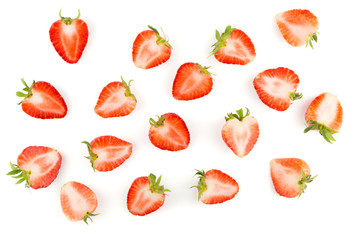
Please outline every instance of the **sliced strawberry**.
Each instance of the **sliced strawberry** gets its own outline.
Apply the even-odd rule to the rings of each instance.
[[[198,199],[202,201],[203,203],[208,204],[216,204],[224,202],[234,198],[236,194],[237,194],[239,190],[239,186],[237,182],[233,178],[226,174],[218,170],[213,169],[206,172],[197,170],[196,176],[197,174],[199,177],[198,185],[192,187],[198,188]]]
[[[190,142],[190,135],[187,127],[185,123],[181,117],[174,113],[167,113],[158,117],[158,121],[153,120],[155,119],[150,118],[150,124],[151,126],[149,130],[149,138],[152,144],[157,147],[163,150],[175,151],[182,150],[187,148]]]
[[[32,85],[29,87],[23,79],[21,79],[22,83],[25,85],[24,89],[25,93],[19,91],[15,94],[19,97],[23,97],[24,98],[20,103],[24,112],[33,117],[38,118],[44,119],[63,118],[67,113],[67,106],[64,100],[60,94],[50,83],[41,81],[37,82],[33,81]]]
[[[78,10],[78,16],[73,19],[69,17],[61,17],[61,9],[59,13],[60,18],[61,19],[53,23],[49,31],[50,39],[55,49],[62,58],[67,62],[72,64],[77,63],[80,58],[87,43],[88,37],[88,29],[87,25],[83,20],[79,19],[80,15],[80,10]]]
[[[75,181],[72,181],[65,183],[61,189],[60,194],[61,207],[66,217],[71,221],[78,221],[82,220],[88,224],[88,219],[92,221],[91,217],[99,214],[93,214],[93,213],[97,207],[97,198],[94,192],[89,188],[83,184]]]
[[[310,45],[313,49],[312,41],[317,42],[317,33],[319,26],[318,20],[316,16],[308,10],[294,9],[277,14],[275,18],[277,25],[285,40],[291,45],[297,47],[305,45],[303,44]]]
[[[253,148],[259,136],[259,128],[257,120],[253,117],[249,116],[250,112],[247,108],[247,114],[244,115],[243,110],[241,109],[236,111],[237,114],[229,113],[225,118],[226,122],[222,129],[222,137],[227,146],[239,157],[243,157],[247,155]]]
[[[85,141],[81,142],[87,145],[90,157],[86,157],[91,161],[91,164],[94,170],[105,172],[103,171],[110,171],[120,166],[123,162],[129,158],[132,152],[132,144],[120,139],[113,136],[102,136],[96,138],[90,143]]]
[[[174,98],[178,100],[191,100],[199,98],[209,94],[212,89],[213,83],[211,73],[207,69],[210,67],[204,67],[197,63],[188,62],[180,66],[175,77],[173,85],[172,93]]]
[[[216,29],[216,38],[218,41],[211,47],[214,47],[212,53],[216,59],[220,62],[228,64],[234,64],[245,65],[249,63],[255,59],[256,54],[254,45],[249,37],[242,31],[233,27],[232,29],[230,25],[226,27],[225,32],[220,35],[219,31]]]
[[[154,27],[148,26],[151,30],[146,30],[140,33],[136,38],[133,44],[133,52],[132,50],[133,61],[136,67],[144,69],[147,69],[155,67],[165,62],[170,58],[171,54],[171,46],[165,38],[161,37],[159,33]]]
[[[112,82],[105,86],[101,92],[94,110],[98,115],[104,118],[116,117],[125,116],[131,113],[135,109],[137,101],[136,100],[135,95],[131,93],[130,88],[131,79],[127,84],[121,76],[122,82]]]
[[[330,93],[326,92],[316,97],[311,103],[307,109],[305,116],[305,120],[308,127],[304,131],[305,133],[311,130],[318,130],[327,142],[332,143],[331,141],[336,141],[332,135],[340,130],[342,124],[343,118],[343,110],[339,100],[336,96]]]
[[[150,174],[148,177],[144,176],[145,177],[140,177],[134,180],[128,192],[127,199],[127,206],[130,213],[134,215],[143,216],[153,212],[160,208],[164,204],[165,196],[165,192],[169,192],[170,190],[164,188],[164,186],[160,185],[161,175],[156,181],[156,177],[154,174]]]
[[[24,149],[22,153],[18,156],[17,165],[10,163],[12,170],[7,174],[12,176],[18,180],[17,184],[21,183],[25,181],[25,186],[28,188],[38,189],[47,187],[54,181],[58,174],[61,165],[62,159],[60,153],[56,150],[52,148],[41,146],[31,146]]]
[[[306,183],[311,183],[316,176],[312,177],[310,174],[310,169],[307,163],[301,159],[295,158],[278,158],[274,159],[270,162],[271,176],[274,187],[277,193],[281,196],[289,198],[300,197],[307,187]]]
[[[258,74],[253,81],[254,87],[261,101],[268,106],[278,111],[284,111],[288,109],[292,102],[301,98],[303,94],[299,93],[296,93],[297,88],[299,83],[299,79],[295,72],[287,68],[279,67],[280,68],[266,70]]]

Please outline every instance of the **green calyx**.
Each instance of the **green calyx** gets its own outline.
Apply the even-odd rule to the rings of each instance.
[[[96,170],[95,167],[95,162],[98,157],[99,156],[95,153],[94,152],[92,147],[90,143],[86,141],[81,142],[85,144],[86,144],[89,154],[89,156],[88,157],[84,157],[90,160],[92,167],[94,171]]]
[[[170,192],[170,190],[169,189],[165,189],[163,185],[160,185],[161,180],[162,176],[160,176],[157,180],[155,175],[151,173],[148,177],[149,185],[149,191],[150,189],[151,193],[155,193],[164,194],[166,192]]]
[[[291,101],[293,102],[293,101],[301,99],[303,97],[302,93],[290,92],[289,95]]]
[[[15,183],[18,184],[19,184],[25,181],[25,188],[29,188],[30,190],[30,181],[31,171],[27,171],[23,170],[17,165],[10,162],[10,166],[12,170],[6,174],[9,175],[16,179],[20,179]]]
[[[306,40],[306,44],[305,47],[310,46],[313,50],[314,48],[312,42],[313,41],[317,42],[318,39],[317,34],[320,34],[317,32],[313,34],[308,36]]]
[[[300,192],[298,198],[302,195],[307,187],[306,183],[310,183],[319,175],[315,175],[313,178],[310,174],[306,176],[305,172],[301,168],[302,177],[298,182],[298,183],[300,186]]]
[[[158,118],[158,120],[156,121],[152,118],[151,117],[149,121],[150,125],[151,125],[157,128],[163,125],[165,121],[165,116],[157,116]]]
[[[326,126],[326,125],[310,119],[309,121],[308,119],[308,125],[309,125],[306,129],[305,127],[304,133],[306,133],[310,131],[311,130],[319,130],[319,132],[328,143],[332,143],[332,141],[336,141],[332,134],[337,133],[339,133],[338,132]]]
[[[209,66],[203,66],[198,63],[195,64],[199,67],[200,73],[204,74],[209,75],[211,76],[212,74],[207,70],[211,67]]]
[[[220,34],[218,30],[216,30],[215,34],[217,41],[216,43],[212,45],[213,49],[210,55],[214,55],[219,49],[226,46],[228,37],[229,37],[234,29],[229,25],[228,25],[225,30],[220,36]]]
[[[191,188],[195,188],[194,187],[198,189],[198,199],[199,201],[203,193],[207,190],[207,186],[205,178],[205,172],[203,169],[202,171],[198,170],[195,169],[196,172],[194,176],[196,176],[196,174],[199,178],[198,184],[191,187]]]
[[[90,212],[86,212],[83,217],[83,220],[87,225],[88,223],[89,218],[92,224],[93,221],[91,217],[98,215],[100,214],[94,214]]]
[[[77,17],[73,19],[69,17],[63,17],[61,14],[61,8],[59,12],[60,20],[62,21],[67,25],[71,25],[73,21],[74,21],[80,18],[80,11],[78,8],[78,13]]]
[[[133,95],[130,89],[130,83],[135,80],[130,80],[128,83],[124,80],[122,76],[121,75],[121,79],[123,84],[125,88],[125,96],[127,97],[131,97],[137,101],[137,100],[134,94]]]
[[[232,113],[228,113],[226,117],[225,115],[225,120],[227,121],[231,119],[235,119],[235,118],[239,120],[240,122],[244,120],[246,117],[250,115],[250,112],[248,108],[246,108],[246,114],[244,115],[243,109],[240,109],[236,111],[236,114]]]
[[[164,37],[161,37],[158,31],[156,31],[158,30],[152,27],[153,26],[148,25],[149,29],[150,29],[155,32],[157,36],[157,41],[155,42],[159,45],[162,45],[163,44],[171,48],[172,50],[172,46],[171,46],[166,38],[166,37],[163,31],[162,30]]]
[[[25,87],[21,90],[25,91],[23,92],[20,91],[16,92],[16,96],[21,97],[25,99],[31,97],[32,95],[32,88],[35,83],[35,82],[34,80],[30,86],[27,85],[27,84],[23,78],[22,77],[21,81]],[[23,102],[22,101],[18,103],[19,105]]]

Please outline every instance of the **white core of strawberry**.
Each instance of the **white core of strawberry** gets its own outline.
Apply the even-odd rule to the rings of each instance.
[[[326,93],[324,98],[321,102],[316,112],[316,121],[325,125],[328,126],[334,121],[336,120],[338,109],[338,105],[339,101],[337,97],[334,95],[330,93]]]
[[[61,191],[63,192],[61,193],[67,196],[68,196],[69,204],[68,206],[73,210],[71,211],[76,213],[82,218],[85,213],[88,212],[92,212],[93,210],[92,208],[80,193],[75,190],[69,182],[68,184],[64,185]]]
[[[142,212],[143,214],[144,209],[150,209],[154,203],[159,201],[163,198],[163,194],[157,193],[153,193],[149,190],[150,186],[149,184],[145,184],[145,185],[141,187],[142,188],[136,190],[137,192],[136,196],[134,200],[134,205],[131,206],[132,212],[141,214]]]
[[[286,99],[290,101],[289,94],[289,93],[294,92],[296,92],[296,87],[294,87],[294,84],[288,81],[286,81],[282,79],[274,77],[263,76],[262,79],[264,80],[264,84],[259,84],[264,91],[271,95],[275,98],[279,98]]]
[[[207,190],[202,193],[201,198],[202,199],[207,199],[214,196],[231,196],[235,193],[233,192],[237,192],[238,190],[237,186],[220,182],[218,181],[220,180],[216,179],[207,178],[206,181],[207,186]]]
[[[142,43],[141,48],[138,50],[143,54],[139,54],[137,58],[135,59],[136,65],[137,66],[141,68],[145,68],[152,59],[156,59],[160,54],[161,56],[161,49],[163,46],[164,45],[159,45],[156,43],[157,37],[155,34],[152,38],[147,40],[146,42]]]
[[[284,188],[289,189],[296,188],[299,186],[298,183],[299,181],[302,177],[301,173],[299,173],[290,168],[288,168],[282,165],[277,163],[274,161],[272,161],[271,164],[271,171],[273,172],[277,179],[281,179],[280,183],[281,183]]]
[[[200,72],[193,71],[191,75],[187,76],[187,78],[183,81],[185,82],[189,82],[189,84],[183,84],[181,89],[179,91],[185,94],[189,92],[196,92],[196,89],[200,88],[198,82],[201,82],[204,78],[203,74]],[[193,81],[187,81],[189,80],[195,80]]]
[[[125,97],[125,88],[121,88],[111,93],[111,97],[107,98],[107,99],[101,106],[98,110],[101,111],[113,111],[117,109],[128,102],[130,100]]]
[[[73,36],[71,35],[77,34],[77,30],[75,24],[66,25],[64,22],[62,29],[63,33],[68,36]]]
[[[38,177],[42,175],[46,175],[49,170],[50,172],[56,164],[58,162],[59,158],[58,152],[54,150],[55,151],[48,152],[37,156],[22,166],[21,167],[23,170],[32,172],[31,173],[30,178],[30,180]],[[44,171],[45,168],[47,171]]]
[[[129,152],[129,148],[131,148],[131,145],[127,145],[129,146],[109,146],[105,148],[97,149],[93,149],[94,153],[99,157],[95,160],[95,164],[98,164],[102,162],[112,162],[119,158],[123,157],[125,155]]]
[[[246,61],[247,60],[251,62],[256,57],[247,49],[249,48],[242,43],[244,42],[238,41],[233,41],[230,37],[227,41],[226,46],[223,50],[225,54],[237,58],[238,58],[240,54],[242,56],[240,57]]]

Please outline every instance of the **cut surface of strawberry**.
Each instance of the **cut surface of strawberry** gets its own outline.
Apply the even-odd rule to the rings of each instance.
[[[308,127],[303,131],[306,133],[311,130],[318,130],[319,132],[327,142],[331,143],[336,140],[332,135],[340,130],[343,120],[343,110],[339,100],[336,96],[328,92],[326,92],[317,96],[310,104],[306,111],[305,116],[305,120]]]
[[[297,9],[293,9],[277,14],[275,18],[276,22],[281,33],[286,41],[291,45],[297,47],[302,46],[306,44],[306,46],[310,45],[312,49],[313,47],[312,41],[317,42],[317,33],[319,26],[318,20],[316,16],[308,10]]]
[[[190,135],[187,127],[185,123],[182,118],[178,115],[174,113],[167,113],[160,116],[157,121],[151,118],[149,122],[151,126],[149,130],[149,138],[152,144],[157,147],[163,150],[173,151],[177,151],[182,150],[187,148],[190,142]]]
[[[80,10],[78,10],[78,16],[73,19],[69,17],[65,17],[61,16],[61,9],[59,15],[60,19],[52,24],[49,31],[50,39],[54,47],[57,52],[63,59],[65,61],[71,64],[77,63],[81,57],[84,49],[87,43],[88,37],[88,29],[87,25],[84,21],[80,19]]]
[[[91,217],[98,215],[93,213],[96,209],[98,204],[96,195],[90,188],[83,184],[78,182],[73,181],[69,181],[62,186],[60,193],[60,199],[61,205],[63,212],[67,218],[71,221],[78,221],[83,220],[88,225],[88,220],[93,221]]]
[[[259,126],[257,121],[254,117],[250,116],[250,112],[248,109],[245,115],[242,109],[236,111],[236,114],[230,112],[225,118],[226,122],[223,127],[221,133],[222,133],[222,137],[227,146],[239,157],[243,157],[247,155],[253,148],[256,143],[259,136]]]
[[[279,195],[284,197],[291,198],[300,197],[307,187],[306,184],[312,182],[317,175],[313,177],[310,174],[310,169],[308,165],[304,160],[297,158],[277,158],[270,161],[271,176],[274,187],[276,191]]]
[[[116,137],[107,135],[108,136],[103,136],[95,138],[91,143],[85,141],[81,142],[86,144],[89,152],[89,156],[87,157],[90,161],[93,168],[95,170],[103,172],[106,171],[110,171],[120,166],[123,162],[129,158],[132,152],[132,144]]]
[[[127,199],[127,208],[131,214],[139,216],[143,216],[153,212],[157,210],[164,204],[165,198],[165,192],[169,192],[169,189],[165,189],[163,185],[160,185],[161,175],[157,180],[155,174],[150,174],[149,176],[145,176],[137,178],[134,180],[128,192]]]
[[[233,28],[229,25],[221,35],[217,29],[216,32],[216,36],[217,42],[211,47],[214,47],[212,53],[216,59],[220,62],[227,64],[232,64],[245,65],[251,62],[255,59],[256,54],[254,45],[249,37],[242,31],[238,29]]]
[[[100,94],[96,105],[94,109],[95,113],[104,118],[119,117],[125,116],[130,114],[135,108],[137,103],[135,95],[131,93],[130,87],[131,79],[127,84],[121,76],[122,82],[117,82],[119,81],[112,82],[105,86]]]
[[[213,85],[213,81],[211,73],[207,69],[210,67],[204,67],[197,63],[188,62],[181,65],[177,72],[173,83],[172,94],[175,99],[180,100],[191,100],[195,99],[200,98],[210,93],[212,89]]]
[[[12,170],[7,174],[17,179],[18,179],[17,184],[24,182],[26,187],[35,189],[44,188],[48,187],[56,178],[58,174],[62,162],[62,158],[59,152],[55,149],[43,146],[29,146],[22,151],[17,160],[17,164],[10,164]]]
[[[208,204],[215,204],[222,203],[231,199],[233,199],[239,190],[239,186],[237,182],[233,178],[219,170],[213,169],[206,172],[203,169],[202,171],[196,170],[198,172],[196,174],[199,178],[198,185],[192,186],[198,189],[198,199],[202,201],[203,203]]]
[[[133,43],[133,48],[132,53],[133,61],[136,67],[144,69],[149,69],[157,66],[165,62],[170,58],[171,54],[171,50],[172,48],[167,39],[161,37],[159,33],[154,27],[148,26],[151,29],[140,32]]]
[[[269,107],[278,111],[284,111],[288,109],[293,101],[303,98],[301,93],[296,93],[299,82],[299,78],[295,72],[287,68],[279,67],[280,68],[266,70],[260,73],[254,78],[253,83],[255,89],[261,101]]]
[[[43,81],[33,82],[31,86],[28,86],[23,78],[21,80],[25,87],[23,90],[24,92],[19,91],[15,94],[19,97],[25,98],[18,104],[22,106],[22,110],[30,116],[37,118],[44,119],[63,118],[67,113],[67,106],[64,100],[56,88],[49,83]]]

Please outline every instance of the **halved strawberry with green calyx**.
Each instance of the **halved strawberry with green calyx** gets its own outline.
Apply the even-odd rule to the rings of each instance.
[[[80,10],[78,10],[78,16],[73,19],[69,17],[65,17],[61,16],[61,9],[59,13],[60,18],[61,19],[53,23],[49,31],[50,39],[55,49],[60,56],[67,62],[71,64],[77,63],[82,55],[84,49],[87,43],[88,37],[88,29],[87,25],[84,21],[80,19]]]
[[[208,204],[216,204],[224,202],[229,200],[235,197],[239,190],[239,186],[237,182],[233,178],[219,170],[213,169],[206,172],[203,169],[202,171],[196,170],[197,171],[195,175],[198,175],[199,178],[198,185],[192,186],[198,189],[198,199],[202,201],[203,203]]]
[[[102,172],[106,171],[110,171],[120,166],[123,162],[129,158],[132,152],[132,144],[116,137],[112,136],[102,136],[94,139],[91,143],[85,141],[81,142],[87,145],[88,151],[90,156],[85,157],[89,159],[94,170],[100,171]]]
[[[16,96],[25,98],[18,104],[22,106],[22,110],[29,115],[36,118],[46,119],[61,118],[65,117],[67,113],[67,106],[64,100],[56,88],[49,83],[43,81],[33,82],[31,86],[28,86],[23,78],[21,80],[25,87],[22,92],[20,91],[16,92]]]
[[[340,130],[342,124],[343,118],[343,110],[339,100],[336,96],[330,93],[326,92],[316,97],[310,104],[305,114],[305,120],[308,127],[303,131],[306,133],[311,130],[318,130],[319,132],[327,142],[332,143],[331,141],[335,141],[335,139],[332,135]]]
[[[306,48],[309,44],[313,48],[312,40],[313,41],[317,42],[317,37],[319,25],[317,17],[312,13],[308,10],[298,9],[293,9],[277,14],[275,18],[276,22],[281,33],[286,41],[291,45],[297,47],[302,46],[306,43]]]
[[[170,192],[170,190],[165,188],[163,185],[160,185],[161,175],[157,180],[155,174],[150,174],[148,177],[144,176],[145,177],[140,177],[134,180],[128,192],[127,199],[127,208],[131,214],[139,216],[143,216],[153,212],[157,210],[164,204],[165,198],[165,192]]]
[[[60,194],[60,199],[61,205],[63,212],[67,218],[71,221],[79,221],[83,220],[87,225],[89,218],[92,223],[93,221],[91,217],[98,215],[93,213],[96,209],[98,204],[96,195],[90,188],[83,184],[75,181],[71,181],[64,184],[61,189]]]
[[[190,142],[190,135],[187,127],[183,119],[178,115],[174,113],[167,113],[160,116],[156,122],[152,117],[149,121],[151,126],[149,130],[149,138],[152,144],[157,147],[163,150],[173,151],[177,151],[182,150],[187,148]]]
[[[317,175],[313,177],[310,174],[310,169],[308,165],[304,160],[297,158],[279,158],[271,160],[270,164],[271,176],[274,187],[277,193],[281,196],[289,198],[300,197],[307,187],[306,184],[312,182]]]
[[[171,51],[172,47],[171,46],[166,38],[160,36],[159,32],[154,28],[150,26],[147,26],[151,29],[140,32],[133,43],[133,48],[132,53],[133,61],[136,67],[144,69],[147,69],[155,67],[165,62],[169,59],[171,55]]]
[[[130,87],[130,83],[134,80],[130,80],[127,84],[125,80],[121,77],[122,82],[115,81],[110,83],[104,87],[100,94],[96,105],[94,109],[95,113],[104,118],[118,117],[125,116],[131,113],[135,109],[137,101],[135,95],[131,92]]]
[[[230,112],[225,118],[226,122],[223,127],[221,133],[222,133],[222,137],[227,146],[239,157],[243,157],[247,155],[253,148],[259,136],[259,126],[257,120],[252,116],[250,116],[250,111],[246,107],[247,111],[245,115],[244,114],[243,109],[237,110],[235,114]]]
[[[210,72],[208,71],[209,67],[204,67],[197,63],[188,62],[181,65],[177,72],[173,83],[172,94],[175,99],[180,100],[191,100],[199,98],[209,94],[212,89],[213,83],[212,76]]]
[[[238,29],[233,28],[229,25],[221,35],[217,29],[216,32],[216,36],[217,42],[211,46],[215,49],[210,53],[215,55],[213,56],[220,62],[228,64],[234,64],[245,65],[249,63],[255,59],[256,54],[254,45],[249,37],[242,31]]]
[[[254,78],[253,83],[255,89],[261,101],[269,107],[274,109],[278,111],[283,111],[287,110],[292,103],[294,101],[302,98],[302,93],[296,93],[299,82],[299,78],[295,72],[287,68],[279,67],[280,68],[266,70],[260,73]]]
[[[41,146],[29,146],[22,151],[17,160],[17,164],[10,163],[11,168],[12,170],[7,174],[18,180],[15,184],[19,184],[25,181],[25,187],[34,189],[45,188],[49,186],[56,178],[58,174],[61,165],[62,159],[60,153],[56,150],[52,148]]]

